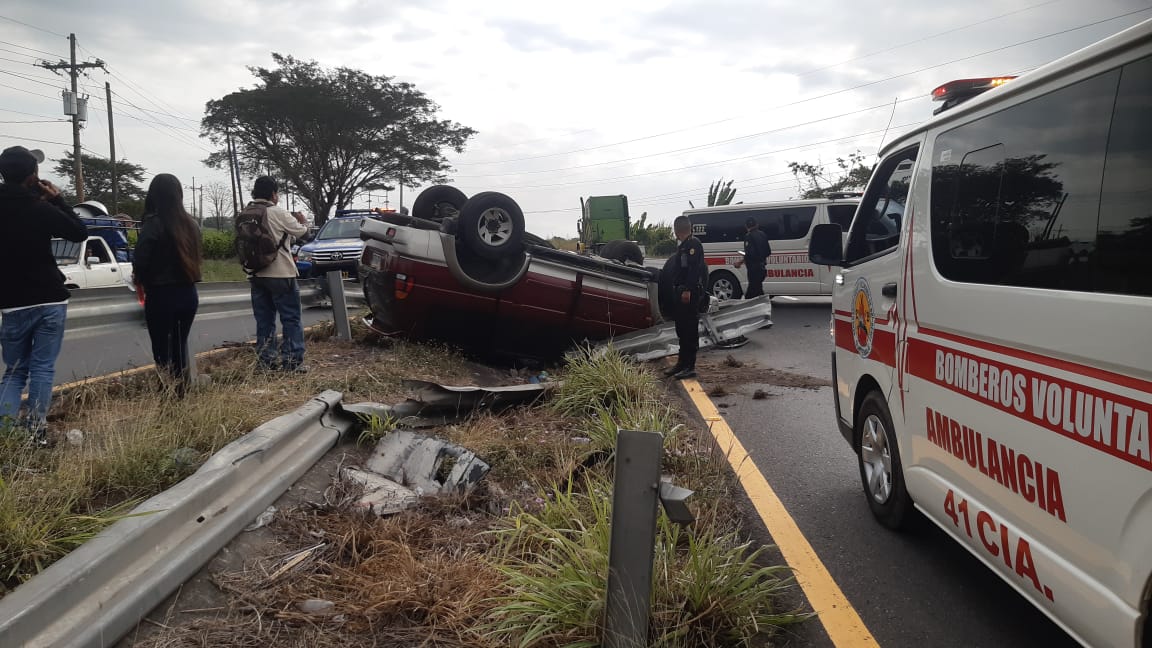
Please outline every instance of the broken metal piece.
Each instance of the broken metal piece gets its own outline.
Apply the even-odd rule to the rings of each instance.
[[[704,349],[713,347],[732,348],[747,342],[746,335],[754,331],[771,325],[771,306],[770,297],[764,296],[748,300],[723,302],[715,311],[700,315],[700,331],[699,348]],[[642,361],[652,360],[678,354],[679,346],[674,321],[658,326],[615,337],[596,346],[597,350],[604,351],[611,348]]]
[[[489,472],[490,466],[471,451],[443,440],[418,434],[408,430],[398,430],[380,439],[367,466],[369,470],[402,484],[418,494],[466,493]]]
[[[347,467],[342,469],[341,474],[347,480],[363,486],[363,494],[357,501],[358,506],[371,509],[374,514],[381,516],[398,513],[413,506],[418,502],[419,496],[416,492],[382,476],[353,468]]]

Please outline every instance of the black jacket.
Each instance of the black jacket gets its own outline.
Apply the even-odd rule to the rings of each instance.
[[[705,286],[707,277],[707,267],[704,258],[704,252],[701,242],[695,236],[690,236],[679,244],[677,252],[677,260],[673,281],[674,289],[679,292],[688,291],[694,291],[699,295]]]
[[[0,309],[20,307],[65,301],[71,296],[64,284],[65,279],[56,262],[51,242],[54,237],[76,242],[87,240],[89,230],[60,197],[47,201],[23,186],[6,183],[0,186],[0,278]]]
[[[145,215],[141,224],[136,246],[133,255],[133,272],[136,282],[144,286],[145,290],[158,286],[175,285],[190,285],[201,280],[201,276],[188,277],[179,259],[175,240],[165,222],[156,217]]]
[[[766,262],[771,253],[771,248],[768,236],[764,231],[758,228],[755,228],[747,232],[745,240],[745,263],[750,267],[762,269],[766,266]]]

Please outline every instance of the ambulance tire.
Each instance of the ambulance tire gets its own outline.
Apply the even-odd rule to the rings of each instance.
[[[738,300],[742,298],[743,294],[740,282],[734,274],[725,270],[720,270],[712,273],[709,277],[709,281],[708,292],[721,301],[732,300]]]
[[[889,409],[881,393],[874,390],[864,398],[856,417],[855,441],[861,480],[870,509],[878,521],[889,529],[898,530],[905,528],[910,521],[913,504],[905,485],[898,445]]]

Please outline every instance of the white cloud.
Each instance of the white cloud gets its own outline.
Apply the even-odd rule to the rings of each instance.
[[[946,79],[1016,72],[1044,63],[1152,15],[1148,12],[953,63],[949,62],[1149,6],[1136,0],[983,0],[960,0],[946,5],[898,0],[881,4],[821,1],[724,0],[719,2],[585,0],[580,3],[340,0],[335,2],[192,0],[147,4],[122,0],[93,4],[84,0],[57,0],[48,6],[19,6],[3,15],[61,34],[76,32],[84,56],[108,61],[117,98],[151,112],[116,104],[117,153],[155,173],[172,171],[184,181],[227,180],[226,174],[200,165],[210,145],[196,136],[197,123],[163,113],[198,119],[206,102],[253,82],[245,66],[271,66],[270,51],[391,76],[416,85],[441,106],[443,115],[480,131],[462,155],[453,155],[457,184],[468,193],[500,189],[520,201],[536,233],[573,235],[580,196],[623,193],[652,220],[667,220],[704,195],[709,183],[721,176],[736,178],[742,200],[784,199],[796,193],[787,161],[828,161],[855,150],[873,154],[885,127],[922,121],[932,113],[927,91]],[[0,19],[0,46],[1,70],[30,75],[48,85],[0,74],[0,109],[58,116],[60,79],[30,65],[33,48],[66,55],[66,39]],[[34,138],[67,144],[71,130],[63,123],[0,125],[5,141]],[[106,155],[108,144],[104,112],[93,112],[83,135],[85,147]],[[103,107],[103,72],[85,78],[95,107]],[[0,111],[0,122],[34,118]],[[65,146],[43,143],[50,155],[59,155]],[[788,127],[848,113],[857,113],[804,126]],[[416,190],[407,188],[403,199],[410,204]]]

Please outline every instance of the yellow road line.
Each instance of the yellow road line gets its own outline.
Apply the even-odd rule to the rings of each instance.
[[[793,568],[796,578],[835,646],[839,648],[875,647],[879,645],[829,573],[822,562],[761,472],[696,380],[683,380],[682,384],[706,423],[787,563]]]

